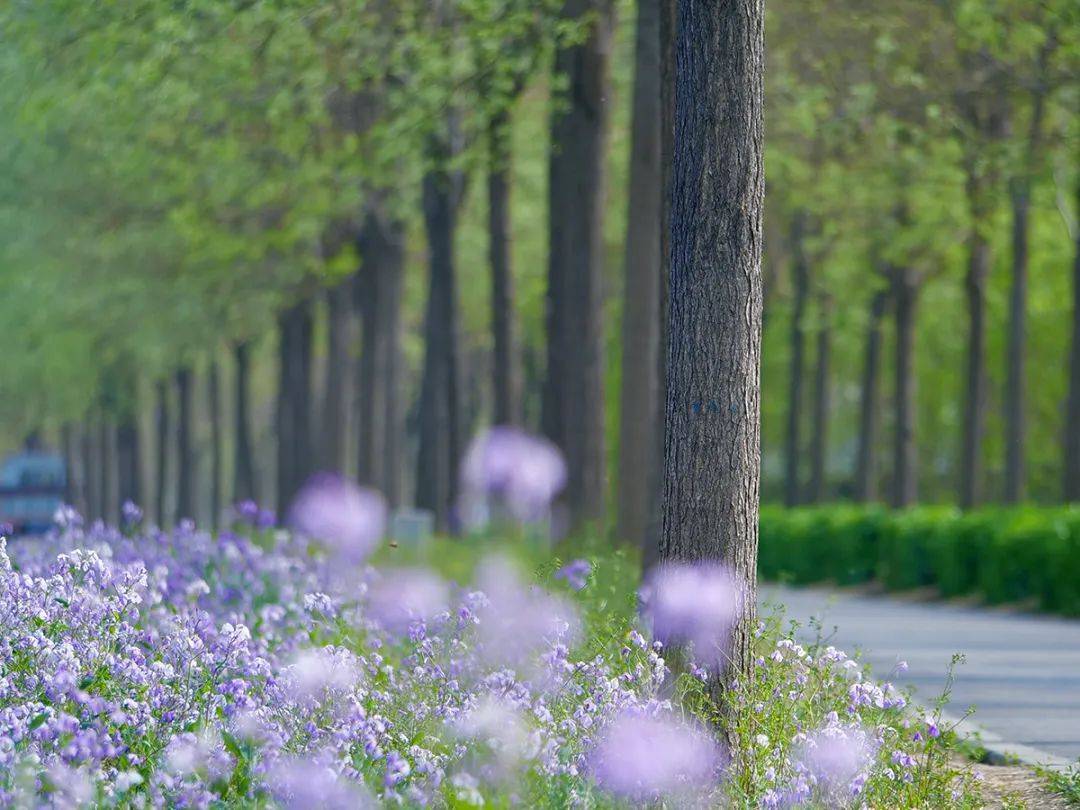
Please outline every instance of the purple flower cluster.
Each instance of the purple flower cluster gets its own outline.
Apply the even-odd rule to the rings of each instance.
[[[667,567],[652,574],[641,594],[644,625],[631,613],[614,620],[606,596],[595,599],[586,627],[579,607],[592,597],[592,564],[576,559],[553,576],[570,587],[554,594],[525,578],[510,558],[493,554],[480,563],[472,587],[459,587],[422,568],[375,569],[366,563],[382,537],[386,516],[382,498],[339,477],[313,478],[289,512],[290,530],[269,531],[274,516],[251,503],[234,506],[235,529],[212,536],[185,522],[169,533],[146,525],[137,507],[124,508],[124,532],[99,522],[87,527],[73,510],[61,508],[53,535],[0,546],[0,806],[252,806],[311,807],[539,805],[606,806],[611,800],[677,806],[791,806],[810,801],[839,807],[861,801],[873,778],[900,786],[912,784],[919,750],[940,735],[933,717],[906,731],[905,698],[890,687],[866,679],[857,664],[833,648],[808,651],[790,639],[761,635],[754,677],[732,685],[731,751],[686,709],[685,692],[712,682],[724,660],[732,627],[742,609],[743,592],[731,575],[720,567]],[[466,465],[467,481],[521,517],[536,515],[561,488],[566,469],[543,441],[502,429],[474,446]],[[666,643],[692,644],[691,678],[674,680],[663,656]]]

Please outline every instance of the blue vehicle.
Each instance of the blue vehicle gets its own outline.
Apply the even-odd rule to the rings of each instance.
[[[60,455],[38,451],[25,451],[8,457],[0,465],[0,524],[10,524],[15,534],[39,533],[47,530],[53,525],[53,517],[65,496],[67,481],[67,473],[64,460]]]

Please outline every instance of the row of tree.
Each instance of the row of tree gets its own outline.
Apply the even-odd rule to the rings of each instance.
[[[559,444],[569,461],[568,509],[576,522],[616,516],[618,537],[656,546],[666,379],[673,354],[690,362],[696,343],[665,347],[666,171],[679,125],[672,100],[676,4],[667,0],[494,0],[178,3],[127,0],[104,9],[58,0],[0,11],[3,54],[0,282],[9,343],[0,409],[13,434],[44,424],[62,426],[81,497],[92,514],[111,514],[127,496],[153,505],[159,520],[219,512],[227,501],[253,496],[281,506],[316,467],[343,470],[381,488],[395,505],[414,501],[452,524],[456,472],[467,434],[486,421],[539,427]],[[1074,3],[886,1],[868,11],[852,0],[773,3],[769,15],[763,432],[765,490],[792,503],[847,495],[904,504],[954,491],[964,506],[988,496],[985,459],[1001,457],[1001,497],[1060,497],[1080,499],[1080,349],[1065,373],[1070,327],[1080,347],[1080,307],[1068,304],[1078,209],[1061,189],[1077,188],[1078,12]],[[697,392],[688,412],[718,419],[740,404]],[[990,368],[1006,368],[1001,408],[991,408]],[[998,302],[1006,301],[1007,341],[997,341]],[[731,111],[701,110],[718,133]],[[989,416],[1001,421],[1000,446],[988,444]]]

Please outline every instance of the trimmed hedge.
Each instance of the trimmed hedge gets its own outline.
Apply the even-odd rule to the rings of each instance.
[[[831,505],[790,509],[773,506],[762,507],[760,521],[759,573],[762,578],[802,584],[830,581],[844,586],[878,580],[889,591],[933,587],[946,597],[974,594],[991,604],[1034,600],[1042,610],[1069,615],[1080,615],[1080,508],[1060,507],[987,508],[964,513],[952,507],[920,507],[896,511],[874,506]]]

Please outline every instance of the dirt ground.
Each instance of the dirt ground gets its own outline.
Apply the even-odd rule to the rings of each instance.
[[[1071,807],[1061,796],[1047,790],[1045,781],[1029,768],[1023,766],[975,764],[972,769],[982,777],[983,790],[987,808],[1026,808],[1030,810],[1066,810]]]

